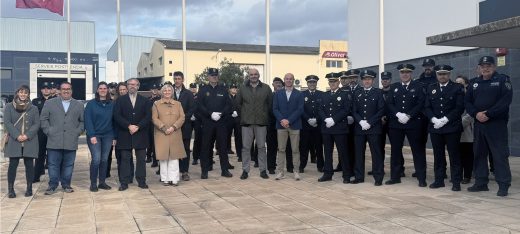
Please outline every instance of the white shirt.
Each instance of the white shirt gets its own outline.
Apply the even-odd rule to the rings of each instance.
[[[288,102],[292,93],[292,88],[291,90],[285,89],[286,94],[287,98],[287,100]]]

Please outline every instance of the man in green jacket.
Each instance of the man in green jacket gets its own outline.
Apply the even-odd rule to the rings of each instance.
[[[248,72],[248,80],[246,80],[242,88],[240,88],[237,97],[237,102],[240,107],[240,111],[242,131],[242,156],[243,172],[240,178],[244,180],[248,178],[248,174],[250,170],[251,152],[251,147],[254,139],[256,141],[258,152],[258,159],[260,172],[260,176],[265,179],[269,178],[267,174],[267,159],[265,143],[266,143],[267,127],[269,123],[269,112],[272,102],[272,92],[270,87],[259,80],[260,75],[257,69],[251,68]]]

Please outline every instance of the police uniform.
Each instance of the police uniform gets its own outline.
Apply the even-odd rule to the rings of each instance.
[[[331,90],[326,92],[322,95],[320,108],[318,113],[320,121],[324,121],[321,124],[321,131],[323,139],[324,149],[324,161],[323,176],[317,180],[320,182],[331,180],[334,172],[333,167],[333,155],[334,145],[336,145],[338,154],[338,158],[342,164],[342,175],[344,183],[350,183],[351,174],[348,170],[350,161],[346,158],[349,150],[347,143],[346,145],[349,130],[347,121],[347,117],[350,113],[352,103],[347,93],[342,91],[338,88],[335,92]],[[326,118],[332,118],[334,122],[334,126],[326,127]],[[330,80],[337,80],[339,78],[329,73],[326,77]]]
[[[42,132],[44,131],[40,128],[38,131],[38,145],[39,143],[38,157],[36,160],[34,169],[35,171],[33,181],[38,183],[40,180],[40,176],[45,174],[45,162],[47,158],[47,151],[46,147],[47,143],[47,135]],[[39,97],[32,100],[32,104],[38,108],[40,114],[46,101],[53,97],[51,96],[45,98],[43,95]],[[45,88],[52,89],[52,84],[48,82],[43,82],[41,89]]]
[[[147,163],[152,162],[151,168],[152,167],[156,167],[158,166],[158,162],[156,158],[155,151],[155,144],[149,144],[149,145],[146,151],[146,161]],[[161,99],[161,95],[156,95],[158,96],[150,96],[149,98],[151,106],[150,111],[152,107],[154,102]],[[150,142],[154,142],[154,128],[149,128],[149,136]],[[151,89],[161,89],[161,85],[155,83],[151,85]],[[172,83],[167,81],[165,84],[167,83],[173,86]]]
[[[232,106],[231,112],[233,113],[236,111],[237,116],[233,117],[232,115],[230,119],[229,118],[228,129],[228,134],[227,138],[228,142],[228,148],[230,152],[231,150],[231,138],[234,134],[235,149],[238,159],[240,159],[241,161],[242,155],[242,138],[240,120],[241,120],[240,113],[240,106],[236,99],[236,95],[233,95],[229,94],[229,96]],[[232,88],[238,88],[237,84],[233,84],[229,87]]]
[[[388,116],[387,118],[388,112],[387,101],[388,95],[390,91],[390,86],[386,89],[385,89],[381,87],[381,90],[384,101],[385,107],[385,109],[383,117],[384,121],[382,121],[382,125],[381,144],[381,151],[383,155],[383,162],[385,158],[385,149],[387,137],[387,136],[389,132]],[[391,80],[392,78],[392,73],[390,72],[382,72],[380,77],[384,80]]]
[[[201,152],[202,138],[202,120],[199,114],[198,113],[198,92],[194,94],[194,96],[195,110],[193,116],[191,117],[193,132],[194,130],[194,139],[192,152],[193,160],[192,165],[197,165],[200,157],[199,156]],[[197,84],[191,82],[190,87],[191,88],[197,88]],[[200,90],[200,85],[199,88]]]
[[[424,112],[429,122],[428,130],[430,134],[434,156],[434,167],[435,181],[430,186],[430,188],[437,188],[445,186],[444,182],[447,164],[445,152],[446,147],[449,155],[450,165],[451,180],[453,184],[452,191],[460,191],[460,183],[462,179],[461,172],[461,166],[459,145],[462,129],[462,122],[460,117],[464,110],[464,86],[450,81],[444,84],[439,83],[430,85],[426,91],[425,108]],[[437,65],[434,69],[438,75],[442,73],[449,73],[453,68],[448,65]]]
[[[322,120],[320,120],[318,112],[320,107],[321,99],[323,92],[318,90],[310,91],[309,89],[302,92],[304,99],[304,110],[302,117],[303,128],[300,132],[300,163],[299,168],[301,173],[303,172],[308,162],[309,151],[311,155],[311,162],[313,158],[317,164],[317,168],[320,173],[323,169],[324,160],[323,157],[323,146],[321,134],[321,130]],[[308,82],[316,82],[320,79],[314,75],[309,75],[304,79]]]
[[[380,89],[369,87],[371,88],[365,88],[355,91],[353,98],[353,109],[352,114],[354,118],[355,140],[355,162],[354,171],[355,179],[351,183],[355,184],[364,182],[365,164],[365,157],[366,143],[369,143],[372,159],[372,173],[374,177],[376,186],[381,186],[384,174],[384,155],[381,150],[382,121],[381,119],[385,111],[385,106],[382,92]],[[361,74],[362,79],[368,78],[371,79],[375,79],[376,73],[370,70],[363,70]]]
[[[423,85],[413,79],[407,83],[397,82],[391,85],[390,92],[387,100],[389,128],[389,137],[391,144],[391,179],[384,183],[389,184],[401,183],[401,175],[404,170],[404,160],[402,150],[404,142],[404,138],[407,137],[409,143],[412,151],[414,166],[416,172],[420,187],[426,187],[426,154],[424,144],[422,137],[424,129],[422,127],[423,115],[422,115],[425,99]],[[409,72],[413,71],[415,67],[410,64],[401,64],[396,68],[401,72]]]
[[[506,75],[495,72],[490,79],[486,79],[482,76],[477,77],[471,81],[468,87],[465,99],[465,106],[468,114],[475,118],[474,129],[474,166],[475,184],[467,190],[471,192],[488,191],[487,185],[489,181],[488,176],[488,169],[487,158],[488,152],[493,159],[495,171],[495,179],[499,186],[498,196],[507,196],[511,181],[511,173],[508,158],[509,154],[508,139],[508,131],[507,126],[509,118],[509,107],[512,101],[512,88],[510,78]],[[479,61],[479,65],[490,64],[495,64],[494,58],[489,56],[484,56]],[[484,112],[489,119],[484,122],[480,122],[476,117],[479,112]]]
[[[227,148],[227,123],[231,115],[231,110],[232,106],[228,94],[227,88],[221,84],[217,84],[215,87],[209,84],[200,88],[197,99],[198,99],[198,104],[197,108],[203,123],[202,146],[202,151],[200,155],[202,176],[200,177],[203,179],[207,179],[208,173],[212,162],[210,160],[210,155],[212,155],[214,138],[216,141],[218,154],[219,154],[221,170],[222,171],[221,176],[230,177],[233,175],[228,171],[229,164]],[[218,76],[218,69],[214,68],[208,68],[208,75]],[[211,117],[217,115],[221,117],[216,121]]]
[[[348,168],[348,172],[352,177],[354,174],[353,167],[355,164],[355,140],[354,121],[353,117],[350,113],[347,118],[349,131],[347,141],[349,151],[347,153],[347,157],[349,160],[349,164],[352,168]],[[358,78],[361,70],[356,69],[352,69],[347,71],[336,73],[336,76],[339,76],[341,78],[347,78],[354,77]],[[350,87],[352,86],[347,86],[341,87],[341,90],[346,93],[348,97],[353,97],[356,91],[364,89],[356,83],[356,86]]]

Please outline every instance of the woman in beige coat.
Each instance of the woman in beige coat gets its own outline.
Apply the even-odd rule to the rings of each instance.
[[[184,122],[185,118],[184,112],[181,103],[172,98],[173,92],[173,87],[169,84],[165,84],[161,89],[162,98],[153,104],[152,113],[152,118],[154,126],[154,139],[156,156],[160,163],[160,175],[164,185],[172,185],[176,186],[179,180],[179,159],[186,157],[186,153],[184,150],[181,128]]]

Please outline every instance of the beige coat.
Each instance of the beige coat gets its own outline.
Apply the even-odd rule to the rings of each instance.
[[[183,144],[181,128],[185,120],[184,112],[181,103],[172,99],[168,100],[164,99],[160,99],[153,104],[152,111],[152,119],[154,126],[154,135],[155,151],[157,160],[169,160],[180,159],[186,157],[186,153]],[[172,126],[177,130],[166,136],[165,131]]]

